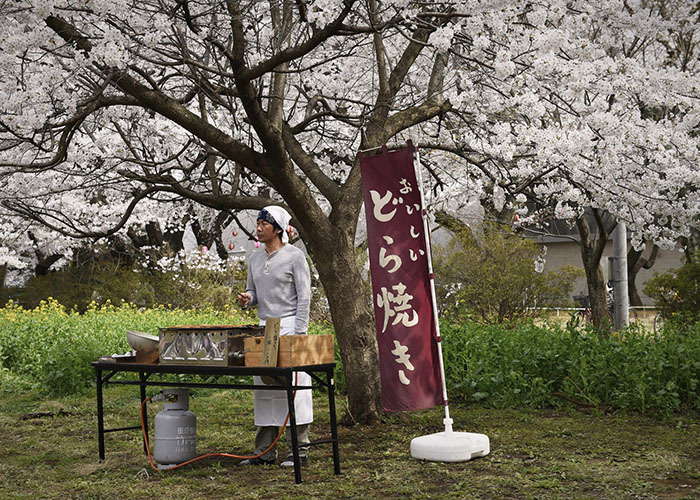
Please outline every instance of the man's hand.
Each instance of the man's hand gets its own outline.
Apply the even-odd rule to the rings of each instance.
[[[240,306],[244,307],[244,308],[248,306],[251,300],[251,296],[250,293],[245,292],[243,293],[239,293],[237,297],[238,302]]]

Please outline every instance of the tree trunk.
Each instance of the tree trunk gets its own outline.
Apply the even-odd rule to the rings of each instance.
[[[650,255],[646,258],[641,257],[644,250],[637,251],[632,248],[628,251],[628,261],[627,268],[628,276],[629,298],[630,306],[642,306],[643,304],[635,282],[637,275],[642,268],[649,269],[653,266],[658,255],[659,248],[657,245],[653,245]]]
[[[370,302],[365,291],[366,285],[358,265],[354,248],[344,235],[335,235],[333,248],[313,248],[315,259],[328,301],[343,364],[348,390],[348,414],[346,419],[351,423],[377,424],[382,413],[381,386],[379,371],[378,351],[374,321]]]
[[[608,325],[610,321],[606,299],[607,290],[602,268],[600,265],[600,259],[595,259],[594,255],[590,253],[586,247],[582,245],[581,250],[587,282],[587,286],[591,312],[591,316],[593,323],[596,327],[602,328]]]
[[[6,290],[5,283],[8,268],[7,264],[2,264],[4,265],[0,265],[0,306],[3,306],[8,299],[9,298]]]
[[[606,298],[606,285],[602,269],[600,265],[608,234],[598,212],[594,210],[592,212],[597,226],[594,234],[588,219],[585,215],[577,219],[576,223],[581,240],[580,245],[582,260],[586,275],[591,315],[594,326],[601,328],[609,327],[610,321]]]

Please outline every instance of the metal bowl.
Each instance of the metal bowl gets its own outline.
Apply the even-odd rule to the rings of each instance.
[[[127,340],[130,346],[136,351],[144,353],[156,351],[159,345],[159,337],[142,332],[127,330]]]

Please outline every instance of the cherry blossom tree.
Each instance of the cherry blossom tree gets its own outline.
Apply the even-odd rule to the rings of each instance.
[[[2,4],[3,29],[0,57],[0,201],[7,220],[42,226],[44,245],[67,238],[106,238],[155,221],[163,227],[179,225],[191,210],[214,227],[216,219],[276,202],[288,207],[326,291],[348,381],[350,415],[358,421],[375,422],[381,413],[375,332],[354,245],[363,196],[356,152],[411,138],[422,148],[434,206],[459,215],[462,206],[481,202],[530,226],[554,216],[580,225],[585,210],[595,210],[626,222],[636,243],[646,239],[670,245],[693,224],[698,210],[696,74],[693,39],[697,15],[686,1],[597,0],[579,1],[472,0],[427,2],[366,0],[177,1],[31,0]],[[595,258],[588,276],[595,296]]]
[[[678,1],[597,1],[551,2],[510,3],[499,9],[490,9],[463,22],[466,29],[456,32],[450,47],[456,69],[457,96],[449,96],[453,106],[443,123],[429,124],[440,138],[426,144],[463,158],[462,168],[439,171],[446,189],[443,203],[454,211],[464,198],[456,194],[467,191],[479,193],[500,217],[521,227],[543,231],[553,218],[567,220],[578,232],[595,324],[602,324],[606,313],[605,284],[600,263],[605,242],[618,220],[625,222],[637,249],[647,241],[668,247],[687,234],[698,221],[698,69],[695,45],[698,12],[694,3]]]

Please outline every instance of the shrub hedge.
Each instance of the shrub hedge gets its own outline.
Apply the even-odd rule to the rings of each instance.
[[[656,411],[668,413],[684,410],[700,410],[700,324],[679,325],[662,332],[652,333],[636,325],[617,333],[602,335],[574,324],[537,326],[531,323],[511,326],[466,323],[459,325],[441,324],[449,399],[492,407],[555,407],[572,404],[643,412]],[[134,329],[156,334],[160,327],[181,324],[238,324],[254,322],[254,318],[242,316],[240,310],[216,311],[211,308],[197,311],[164,308],[140,309],[130,304],[91,306],[82,314],[67,310],[54,301],[48,301],[29,311],[10,303],[0,311],[0,358],[3,368],[31,381],[53,394],[59,395],[80,392],[94,386],[94,373],[90,364],[100,355],[128,352],[125,329]],[[345,390],[342,363],[336,349],[336,359],[339,367],[335,382],[339,390]],[[310,333],[333,333],[328,325],[312,324]]]
[[[543,327],[527,324],[508,328],[470,324],[444,327],[443,346],[450,399],[458,398],[494,407],[531,407],[560,406],[573,401],[581,405],[646,412],[650,410],[668,412],[684,409],[700,410],[700,325],[691,325],[653,334],[635,324],[620,332],[602,335],[592,330],[568,326],[550,325]]]
[[[25,309],[10,303],[0,310],[0,361],[3,367],[17,375],[26,376],[47,392],[58,395],[80,392],[95,385],[93,368],[90,363],[102,355],[121,354],[131,351],[126,339],[125,331],[129,329],[157,334],[158,328],[186,324],[248,324],[254,320],[250,317],[242,316],[240,310],[218,311],[211,308],[196,311],[160,307],[141,309],[127,303],[116,305],[109,303],[101,305],[91,304],[84,313],[68,311],[52,298],[33,309]]]

